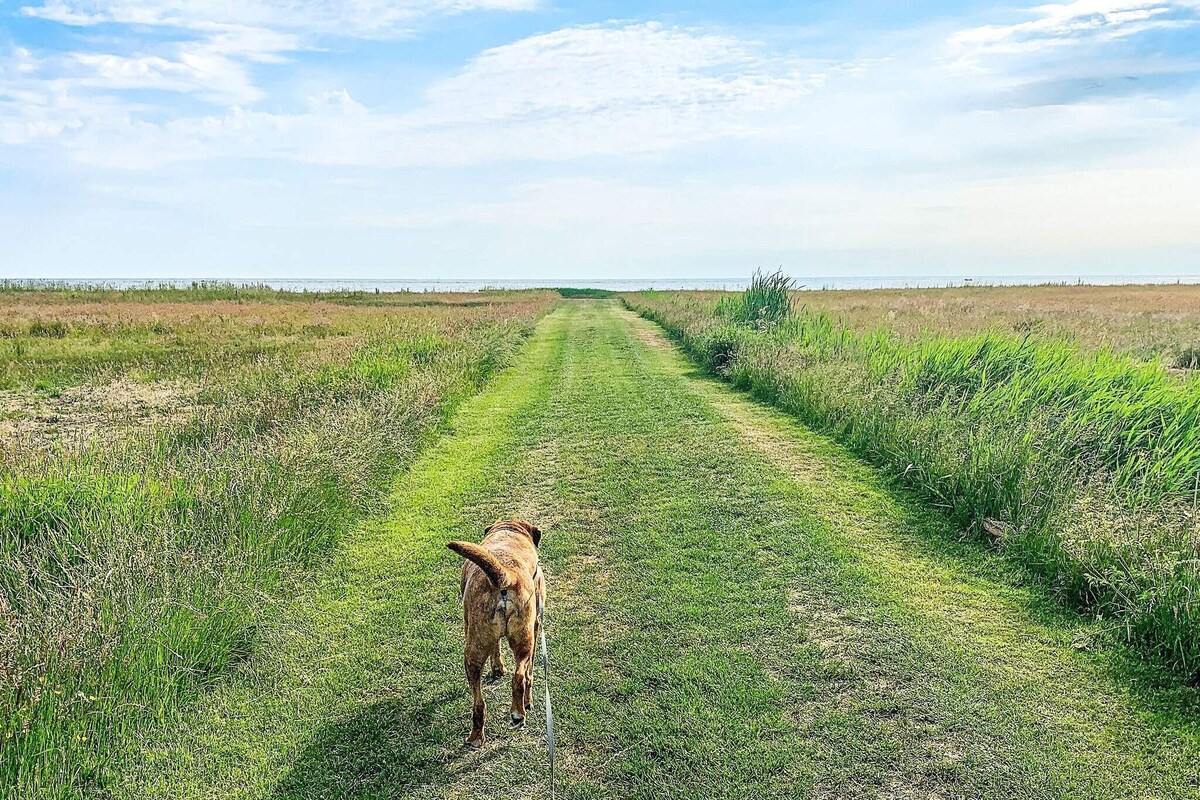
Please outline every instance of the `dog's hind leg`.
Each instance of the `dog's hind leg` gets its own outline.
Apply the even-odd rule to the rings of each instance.
[[[524,703],[526,712],[532,711],[533,706],[533,690],[534,674],[535,672],[532,655],[527,663],[527,669],[526,674]]]
[[[534,639],[530,636],[525,636],[520,638],[510,637],[509,641],[513,651],[516,666],[512,682],[512,702],[510,716],[513,727],[524,726],[526,712],[532,708],[532,691]]]
[[[472,728],[470,736],[466,740],[467,744],[476,748],[481,747],[484,741],[484,731],[486,712],[486,707],[481,687],[483,668],[487,659],[488,654],[487,650],[468,647],[464,657],[465,670],[472,697]]]
[[[500,649],[500,642],[498,639],[493,648],[490,656],[491,664],[491,671],[490,678],[495,679],[505,674],[505,669],[502,661]]]

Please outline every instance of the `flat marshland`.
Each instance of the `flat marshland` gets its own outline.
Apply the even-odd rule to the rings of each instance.
[[[796,307],[815,314],[825,313],[854,331],[883,330],[899,338],[959,337],[979,333],[1005,333],[1063,342],[1084,350],[1112,350],[1146,361],[1158,361],[1170,368],[1189,368],[1200,349],[1200,284],[1103,286],[1079,285],[991,286],[931,289],[813,290],[796,292],[791,296]],[[679,294],[680,302],[714,306],[727,292],[688,292]]]
[[[476,540],[493,519],[520,516],[541,526],[556,737],[556,797],[965,798],[1193,798],[1200,792],[1200,692],[1197,686],[1196,380],[1184,355],[1200,328],[1193,287],[1037,287],[909,292],[789,292],[786,280],[762,275],[746,293],[610,293],[585,290],[447,295],[293,294],[205,285],[188,290],[0,292],[0,742],[0,795],[27,798],[449,798],[551,796],[538,665],[535,709],[523,730],[507,726],[508,679],[487,687],[488,739],[481,751],[462,746],[472,720],[462,665],[461,561],[444,547],[450,539]]]
[[[837,317],[856,330],[885,329],[905,338],[936,336],[958,337],[974,333],[999,332],[1061,341],[1086,350],[1112,350],[1145,361],[1158,361],[1171,368],[1187,367],[1200,344],[1200,284],[1168,285],[1096,286],[1079,285],[991,287],[987,286],[934,290],[831,291],[797,295],[798,304]]]
[[[81,790],[104,783],[104,749],[123,733],[205,686],[253,648],[257,594],[297,575],[355,519],[377,503],[391,475],[410,459],[449,410],[508,362],[551,300],[548,294],[309,296],[203,286],[194,290],[132,291],[9,291],[0,293],[0,707],[0,774],[25,791]]]

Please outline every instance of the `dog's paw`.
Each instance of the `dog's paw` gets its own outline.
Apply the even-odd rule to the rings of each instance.
[[[532,702],[528,702],[525,704],[525,708],[526,712],[532,711],[533,710],[533,706]]]
[[[522,728],[525,724],[525,717],[518,713],[514,712],[510,714],[511,724],[513,728]]]
[[[472,749],[478,749],[482,748],[484,741],[483,735],[475,736],[474,735],[469,737],[465,741],[465,745]]]

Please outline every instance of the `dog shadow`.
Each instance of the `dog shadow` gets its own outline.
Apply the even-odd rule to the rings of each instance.
[[[445,691],[416,706],[395,697],[362,708],[351,717],[324,725],[315,733],[274,791],[275,800],[339,799],[358,800],[438,796],[438,788],[452,785],[463,773],[473,771],[496,755],[494,750],[471,751],[462,744],[465,731],[461,714],[449,720],[444,710],[461,706],[462,692]]]

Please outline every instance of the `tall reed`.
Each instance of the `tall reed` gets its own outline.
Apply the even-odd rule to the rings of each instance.
[[[794,288],[794,282],[779,270],[769,274],[759,270],[754,273],[749,288],[731,297],[724,298],[717,304],[716,313],[734,323],[762,328],[770,327],[788,319],[792,313],[792,302],[790,293]]]

